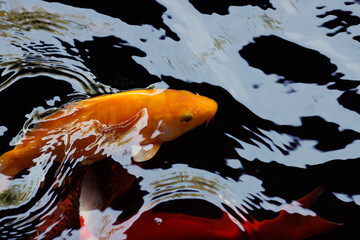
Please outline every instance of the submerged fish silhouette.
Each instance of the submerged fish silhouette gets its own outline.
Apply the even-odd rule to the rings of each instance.
[[[192,239],[197,240],[207,239],[240,240],[250,239],[255,240],[278,240],[282,239],[299,240],[325,233],[340,225],[340,224],[330,222],[314,214],[304,214],[297,212],[290,213],[289,206],[293,205],[305,212],[322,193],[323,189],[319,187],[305,197],[294,202],[280,211],[279,216],[270,220],[257,221],[250,216],[239,226],[227,212],[222,211],[221,218],[208,218],[181,213],[175,213],[160,211],[155,207],[140,213],[133,224],[125,231],[126,239],[131,240],[163,240],[167,239],[182,240]],[[128,190],[136,177],[129,174],[116,162],[107,161],[97,163],[88,167],[84,181],[81,185],[81,190],[77,189],[70,192],[64,200],[60,202],[57,207],[61,211],[55,211],[45,219],[45,224],[38,229],[38,234],[47,231],[46,238],[40,239],[51,239],[59,235],[66,229],[80,229],[80,240],[98,239],[98,237],[87,224],[95,220],[87,215],[83,216],[81,209],[86,205],[90,205],[90,209],[104,210],[116,196]],[[122,230],[120,226],[114,225],[109,231],[109,236],[114,234],[115,229]],[[181,212],[181,209],[176,208],[175,212]],[[112,173],[106,175],[110,168]],[[98,222],[100,227],[104,222]],[[98,226],[95,221],[92,225]],[[80,185],[75,184],[75,189]],[[68,216],[64,219],[64,213]]]
[[[139,209],[135,222],[124,232],[128,240],[163,240],[167,239],[182,240],[192,239],[197,240],[206,239],[243,240],[247,239],[260,240],[278,240],[282,239],[297,240],[305,239],[310,237],[328,232],[341,224],[330,222],[318,216],[309,209],[324,191],[322,187],[319,187],[304,197],[284,207],[276,218],[268,220],[259,221],[248,215],[247,219],[240,223],[235,222],[228,212],[222,211],[221,217],[215,218],[209,218],[181,213],[183,211],[177,207],[174,209],[176,213],[167,212],[162,210],[156,206],[148,210]],[[94,171],[87,171],[86,175],[90,175],[83,184],[80,199],[80,211],[76,217],[81,219],[80,240],[98,239],[97,232],[92,232],[87,223],[94,220],[88,215],[82,216],[81,208],[85,205],[91,206],[89,208],[103,210],[108,207],[114,196],[125,191],[133,181],[133,177],[116,164],[107,161],[105,168],[112,169],[114,174],[111,175],[99,174],[99,167],[91,167]],[[109,235],[117,236],[114,229],[123,229],[118,225],[114,224],[113,228],[109,228]],[[102,176],[100,183],[98,178],[90,176]],[[106,178],[105,182],[102,178]],[[114,191],[107,191],[110,189]]]
[[[240,240],[250,239],[257,240],[299,240],[327,232],[339,225],[328,221],[316,215],[302,215],[298,213],[290,213],[285,210],[281,210],[279,216],[271,220],[266,220],[259,222],[253,219],[243,224],[244,230],[241,230],[237,224],[232,220],[227,213],[223,212],[222,217],[218,219],[211,219],[195,216],[179,213],[174,213],[158,212],[151,209],[142,213],[142,214],[126,232],[128,240],[135,240],[139,239],[146,240],[163,240],[167,239],[178,240],[194,239],[195,240],[207,239]],[[311,193],[296,202],[303,208],[308,208],[317,198],[322,193],[322,188],[317,188]]]
[[[90,164],[109,155],[109,150],[127,144],[130,148],[124,149],[132,155],[134,160],[138,162],[148,160],[154,156],[163,142],[172,140],[186,132],[212,119],[217,110],[217,103],[213,100],[187,91],[171,90],[145,89],[147,90],[136,90],[114,94],[100,96],[68,104],[54,113],[41,120],[34,128],[27,131],[25,137],[18,142],[14,149],[0,156],[0,175],[6,176],[11,179],[23,170],[34,166],[34,160],[45,153],[50,153],[57,156],[55,161],[64,161],[65,158],[80,159],[83,164]]]

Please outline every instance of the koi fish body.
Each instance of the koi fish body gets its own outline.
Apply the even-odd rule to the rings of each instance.
[[[89,164],[104,158],[108,153],[106,148],[115,143],[112,148],[128,143],[133,144],[132,153],[134,160],[139,162],[147,160],[154,156],[162,143],[176,138],[188,131],[212,119],[217,110],[217,103],[211,99],[186,91],[170,90],[146,89],[148,90],[137,90],[95,97],[66,105],[54,113],[41,120],[34,128],[27,131],[25,137],[16,145],[14,149],[0,156],[0,174],[4,175],[11,179],[24,169],[32,167],[35,159],[45,153],[50,153],[57,156],[56,161],[62,161],[70,155],[74,159],[80,159],[83,164]]]
[[[128,240],[137,239],[157,240],[168,239],[184,240],[187,239],[215,239],[240,240],[244,239],[263,240],[278,240],[283,239],[300,240],[328,232],[341,224],[330,222],[316,215],[302,215],[298,213],[290,213],[285,210],[281,210],[279,216],[271,220],[266,220],[259,222],[254,219],[252,222],[246,222],[243,226],[245,230],[241,230],[237,224],[231,220],[228,214],[223,212],[222,217],[217,219],[211,219],[179,213],[158,212],[151,209],[142,213],[142,214],[126,232]],[[322,193],[322,188],[320,187],[296,202],[305,209],[309,207],[318,197]]]

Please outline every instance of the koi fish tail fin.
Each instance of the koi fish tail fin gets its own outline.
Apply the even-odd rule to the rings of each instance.
[[[327,232],[342,224],[331,222],[318,216],[312,211],[307,208],[323,193],[323,187],[319,187],[306,196],[292,203],[281,210],[279,216],[275,219],[258,222],[254,228],[254,235],[256,235],[255,239],[289,239],[298,240],[305,239],[309,237],[322,234]]]
[[[11,154],[8,154],[12,152],[10,151],[11,152],[7,152],[1,155],[0,158],[0,173],[2,173],[8,164],[10,160],[10,156],[9,155]]]
[[[324,188],[320,186],[321,187],[318,187],[310,193],[302,198],[296,201],[299,203],[300,203],[303,208],[307,208],[311,207],[312,204],[323,194],[324,190]]]
[[[20,161],[17,161],[18,157],[16,153],[13,151],[9,151],[0,156],[0,174],[2,174],[12,178],[13,177],[19,172],[21,171],[16,168],[16,164],[14,164]]]
[[[6,156],[5,157],[6,153],[0,156],[0,194],[7,189],[8,184],[9,185],[11,178],[7,173],[6,175],[6,168],[7,164],[9,161],[7,157]]]
[[[0,193],[4,191],[7,187],[12,179],[23,170],[32,166],[33,164],[32,159],[29,153],[29,156],[25,155],[21,152],[19,152],[16,148],[12,150],[7,152],[0,156]]]
[[[7,152],[0,156],[0,173],[9,177],[12,178],[14,177],[23,170],[31,167],[35,165],[33,161],[33,159],[34,159],[40,155],[39,150],[39,149],[34,147],[32,144],[26,143],[27,144],[23,144],[15,146],[15,148]]]

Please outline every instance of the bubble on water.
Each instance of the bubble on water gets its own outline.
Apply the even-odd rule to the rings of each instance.
[[[154,217],[154,220],[157,225],[161,225],[163,221],[161,218],[156,217],[155,219]]]

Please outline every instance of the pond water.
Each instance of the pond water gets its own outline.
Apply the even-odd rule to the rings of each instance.
[[[181,213],[206,219],[217,219],[218,214],[226,214],[241,232],[248,231],[245,223],[275,219],[284,208],[302,215],[317,215],[329,221],[341,224],[334,229],[299,237],[313,239],[358,239],[360,220],[360,96],[358,92],[360,81],[360,6],[359,0],[335,1],[316,0],[310,1],[289,0],[225,1],[181,0],[115,1],[78,1],[2,0],[0,4],[0,155],[10,150],[23,133],[44,115],[69,102],[99,95],[152,86],[159,88],[185,89],[216,100],[219,106],[217,114],[206,128],[200,127],[162,146],[154,158],[139,166],[114,155],[90,167],[102,189],[105,204],[101,207],[94,206],[83,211],[89,231],[99,239],[125,239],[142,215],[153,209],[163,213]],[[37,165],[11,181],[9,189],[0,195],[0,239],[78,239],[81,234],[78,210],[82,170],[70,164],[61,166],[37,158]],[[321,185],[323,192],[309,209],[288,204],[307,195]],[[119,191],[116,181],[130,184],[127,190],[115,196],[109,192]],[[272,230],[279,233],[287,225],[283,224]],[[155,218],[158,226],[165,219]]]

